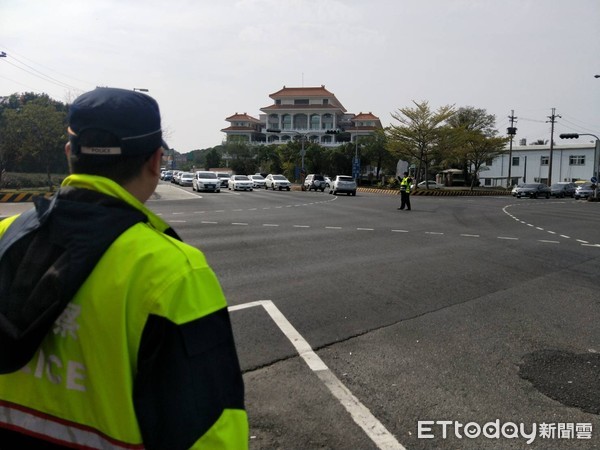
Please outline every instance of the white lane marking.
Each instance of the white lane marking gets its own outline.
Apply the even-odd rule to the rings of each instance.
[[[355,228],[359,231],[374,231],[374,229],[372,228]]]
[[[268,224],[264,224],[261,226],[268,227],[279,227],[279,225],[277,224],[270,224],[266,223]]]
[[[201,221],[202,224],[218,224],[218,222],[212,221]]]
[[[232,223],[232,225],[244,226],[248,226],[248,223]]]
[[[600,248],[600,244],[582,244],[582,246],[591,247],[595,247]]]
[[[342,229],[342,227],[326,226],[325,229],[329,229],[340,230]]]
[[[408,233],[409,231],[407,230],[394,229],[390,230],[393,232],[404,233]]]
[[[570,236],[560,234],[562,235],[559,236],[566,239],[570,239]]]
[[[460,236],[465,237],[475,237],[479,238],[480,236],[481,235],[469,234],[460,234]]]
[[[580,239],[576,239],[577,242],[584,244],[589,244],[589,241],[581,240]]]
[[[379,449],[406,450],[397,440],[369,410],[352,393],[333,373],[323,361],[312,349],[310,345],[279,310],[271,300],[262,300],[255,302],[228,307],[229,311],[234,311],[256,306],[262,306],[291,343],[308,366],[312,370],[347,411],[355,421],[376,445]]]
[[[498,239],[509,240],[518,240],[518,238],[512,237],[506,237],[501,236],[497,237]]]
[[[426,230],[425,234],[434,235],[442,235],[445,233],[439,232],[427,232]]]
[[[310,226],[308,225],[293,225],[294,228],[310,228]]]
[[[551,243],[558,244],[561,242],[559,241],[543,240],[538,240],[539,242],[546,243]]]

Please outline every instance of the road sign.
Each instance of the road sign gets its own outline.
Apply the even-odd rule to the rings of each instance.
[[[597,179],[596,177],[592,177],[590,181],[595,184],[596,182],[597,184]]]

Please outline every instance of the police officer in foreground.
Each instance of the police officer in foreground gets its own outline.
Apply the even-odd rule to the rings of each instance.
[[[38,198],[34,210],[0,221],[0,448],[5,449],[95,448],[126,449],[248,448],[248,423],[244,405],[244,388],[226,304],[219,282],[200,251],[183,243],[171,228],[143,204],[158,186],[163,148],[159,108],[154,99],[142,93],[112,88],[99,88],[78,97],[70,107],[67,152],[71,173],[52,199]]]
[[[410,198],[411,186],[413,182],[412,178],[410,177],[408,172],[404,172],[404,176],[400,181],[400,185],[401,205],[397,210],[405,210],[403,209],[411,210]]]

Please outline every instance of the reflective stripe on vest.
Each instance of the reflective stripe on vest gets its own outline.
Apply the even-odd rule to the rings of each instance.
[[[144,449],[143,444],[129,444],[111,439],[94,429],[60,419],[7,402],[0,402],[0,424],[12,430],[41,439],[45,439],[56,444],[74,446],[74,448],[87,448],[113,450],[130,449]]]

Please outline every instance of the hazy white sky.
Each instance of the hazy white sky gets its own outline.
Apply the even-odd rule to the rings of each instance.
[[[497,128],[504,135],[512,109],[518,118],[516,139],[550,139],[548,117],[556,107],[555,140],[562,131],[600,134],[600,79],[593,76],[600,73],[600,0],[166,0],[0,0],[0,50],[8,55],[0,60],[0,96],[29,91],[44,93],[67,103],[80,93],[100,86],[147,88],[159,102],[170,146],[183,153],[220,144],[225,135],[219,131],[228,125],[225,118],[239,111],[258,117],[261,107],[273,104],[268,95],[286,86],[326,86],[350,112],[373,112],[386,126],[394,122],[390,114],[417,101],[427,100],[433,109],[449,104],[482,108],[495,115]]]

